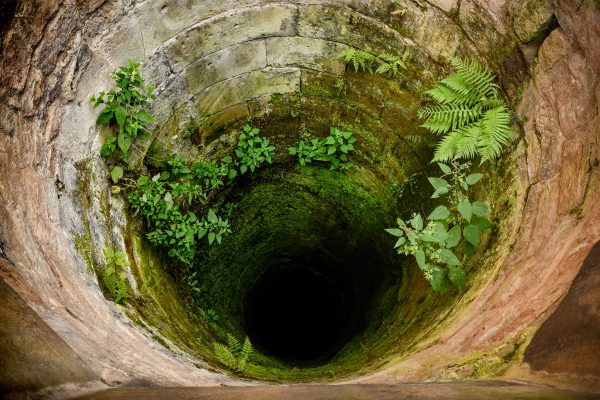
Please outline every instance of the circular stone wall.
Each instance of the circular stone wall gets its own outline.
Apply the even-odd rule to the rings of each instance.
[[[312,381],[396,382],[410,380],[524,376],[539,379],[523,362],[523,352],[539,327],[567,291],[593,244],[600,238],[598,196],[598,44],[594,41],[600,20],[596,2],[529,2],[433,1],[219,1],[185,2],[164,0],[43,3],[17,2],[2,31],[0,130],[0,272],[3,278],[104,383],[111,385],[140,379],[157,384],[209,385],[241,383],[246,379],[281,382]],[[141,61],[144,78],[157,87],[158,98],[150,106],[157,119],[150,138],[132,149],[135,167],[152,171],[154,158],[179,152],[189,159],[216,159],[234,149],[241,125],[249,118],[279,148],[273,164],[223,190],[214,202],[228,206],[233,233],[219,246],[202,246],[198,274],[205,304],[195,304],[182,284],[183,278],[167,257],[144,240],[142,221],[130,213],[123,197],[110,191],[107,169],[98,151],[108,132],[95,126],[97,112],[87,103],[90,95],[111,86],[110,71],[132,59]],[[515,111],[513,126],[517,138],[499,162],[479,168],[486,174],[478,194],[492,206],[493,228],[467,266],[468,290],[435,294],[411,260],[397,256],[385,228],[430,206],[427,176],[435,173],[417,114],[427,89],[448,72],[452,56],[470,57],[496,69],[503,94]],[[357,139],[352,169],[340,172],[321,167],[300,168],[285,150],[302,138],[326,136],[331,125],[352,131]],[[107,244],[126,252],[130,263],[127,279],[137,297],[126,306],[118,306],[103,297],[93,270],[104,262],[102,250]],[[353,71],[335,56],[348,47],[403,56],[408,68],[394,79]],[[227,332],[251,338],[256,348],[253,364],[241,377],[227,375],[214,354],[212,342]],[[209,308],[219,315],[218,323],[206,323]]]

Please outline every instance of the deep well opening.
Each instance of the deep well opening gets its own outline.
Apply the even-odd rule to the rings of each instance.
[[[217,274],[218,279],[206,279],[201,287],[212,302],[205,306],[217,310],[234,330],[250,337],[258,350],[275,359],[274,364],[280,366],[282,377],[290,374],[286,369],[296,367],[310,367],[317,370],[292,372],[289,377],[320,376],[318,367],[331,368],[330,362],[355,352],[360,356],[359,339],[370,340],[366,329],[381,326],[383,317],[394,306],[384,298],[396,292],[401,282],[401,261],[387,245],[384,230],[394,219],[385,211],[391,207],[379,197],[351,179],[345,173],[319,168],[302,168],[282,163],[258,173],[250,182],[241,183],[224,195],[223,203],[234,202],[237,206],[231,217],[232,226],[237,227],[239,233],[224,239],[223,246],[207,248],[200,270],[209,278],[216,265],[228,265]],[[347,365],[344,369],[351,371],[355,365]]]
[[[387,382],[488,378],[522,371],[524,350],[541,323],[566,292],[586,252],[600,235],[597,222],[597,113],[589,112],[597,99],[583,88],[597,84],[597,69],[586,61],[596,48],[577,30],[597,26],[597,6],[588,2],[576,9],[587,22],[574,24],[565,7],[540,1],[509,2],[500,10],[468,1],[260,1],[184,2],[164,0],[89,5],[59,5],[52,23],[74,26],[63,14],[73,12],[75,31],[50,27],[46,34],[70,31],[72,42],[37,37],[34,55],[50,61],[28,61],[33,71],[2,95],[2,128],[0,161],[12,167],[0,170],[0,197],[0,274],[81,357],[93,375],[114,386],[137,378],[162,385],[200,385],[245,382]],[[472,195],[491,205],[492,228],[481,236],[481,246],[463,265],[468,277],[465,291],[454,287],[442,295],[432,291],[414,258],[397,255],[393,238],[383,230],[436,206],[427,177],[439,175],[439,167],[431,162],[433,147],[416,113],[426,100],[425,91],[448,73],[453,55],[476,60],[496,71],[502,96],[515,113],[511,122],[515,137],[500,160],[471,168],[485,174]],[[177,153],[189,160],[219,160],[234,152],[243,125],[250,123],[278,148],[272,163],[227,185],[194,211],[202,216],[211,206],[230,221],[232,231],[218,246],[200,242],[193,264],[176,263],[166,250],[149,243],[144,220],[127,205],[127,184],[110,182],[110,169],[98,151],[111,130],[94,125],[99,112],[87,104],[90,95],[111,86],[110,71],[132,58],[140,61],[144,79],[157,86],[158,97],[149,107],[157,119],[147,137],[134,143],[125,180],[159,173],[166,158]],[[303,168],[286,150],[300,141],[326,137],[331,126],[353,133],[357,139],[350,169],[337,171],[318,161]],[[376,55],[387,53],[401,56],[407,67],[394,77],[355,70],[337,57],[350,46]],[[106,266],[105,246],[124,252],[127,259],[126,278],[131,295],[126,304],[116,305],[96,274]],[[227,344],[231,336],[241,343],[247,335],[255,347],[250,363],[242,369],[225,364],[214,344]],[[571,88],[556,77],[582,75],[568,109],[581,111],[576,124],[555,98]],[[26,30],[27,13],[18,9],[0,17],[22,21],[1,31]],[[12,187],[37,187],[33,207]],[[2,82],[15,74],[3,60]],[[24,131],[45,133],[31,141]],[[26,178],[14,171],[29,171]]]
[[[317,258],[312,266],[285,265],[281,267],[277,266],[263,275],[247,295],[244,310],[247,333],[256,346],[277,357],[292,360],[313,360],[326,359],[328,355],[334,354],[344,342],[351,322],[349,306],[350,294],[344,291],[335,280],[320,271],[319,265],[322,261]]]

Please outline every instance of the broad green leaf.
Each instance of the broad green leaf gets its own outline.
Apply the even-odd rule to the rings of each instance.
[[[467,200],[463,200],[465,201],[461,201],[458,205],[458,209],[460,213],[465,219],[466,220],[470,222],[472,217],[472,212],[473,212],[471,203]]]
[[[467,241],[475,247],[479,246],[480,242],[480,233],[479,228],[475,225],[471,224],[464,228],[463,233],[464,236]]]
[[[215,212],[211,209],[209,209],[207,218],[209,222],[214,223],[218,223],[218,218]]]
[[[144,110],[141,111],[137,113],[137,118],[141,121],[147,123],[151,123],[155,121],[155,117],[150,113]]]
[[[419,237],[422,240],[426,242],[434,243],[438,243],[440,244],[444,243],[444,240],[439,240],[441,239],[433,235],[425,234],[420,234]]]
[[[435,238],[437,243],[443,243],[447,240],[448,234],[448,233],[445,228],[444,224],[440,223],[436,223],[433,234],[432,236]]]
[[[123,169],[119,166],[114,166],[111,171],[111,175],[112,181],[116,184],[123,176]]]
[[[427,218],[427,219],[432,220],[443,220],[449,217],[450,216],[450,212],[448,208],[445,206],[441,205],[437,207],[432,211],[432,212]]]
[[[473,213],[477,216],[482,217],[488,214],[489,214],[490,211],[486,203],[477,201],[473,203]]]
[[[106,139],[106,140],[104,144],[101,148],[101,155],[102,157],[106,157],[110,155],[116,148],[116,143],[117,139],[115,136],[111,136]]]
[[[475,250],[475,247],[470,243],[465,241],[461,244],[461,248],[465,256],[469,257],[474,254]]]
[[[448,236],[446,240],[446,244],[447,248],[453,248],[457,246],[460,241],[462,232],[461,227],[460,225],[456,225],[448,231]]]
[[[448,188],[448,182],[444,179],[440,178],[428,177],[428,179],[431,184],[435,190],[437,190],[442,187]]]
[[[221,161],[226,164],[230,164],[233,160],[231,156],[226,156],[222,158]]]
[[[451,265],[449,267],[448,276],[451,282],[462,290],[465,290],[466,280],[466,274],[464,270],[459,266],[455,266]]]
[[[120,127],[123,127],[125,123],[126,117],[127,116],[126,111],[122,106],[117,106],[115,110],[115,115],[117,122]]]
[[[114,114],[112,110],[113,109],[106,108],[101,112],[96,121],[97,126],[98,125],[103,125],[107,123],[113,118]]]
[[[425,255],[423,251],[424,250],[419,249],[415,254],[415,257],[419,266],[419,267],[423,269],[425,266]]]
[[[167,192],[164,197],[164,200],[166,204],[166,209],[168,210],[172,208],[174,204],[173,199],[172,201],[172,196],[170,192]]]
[[[450,169],[452,168],[447,165],[442,163],[437,163],[441,170],[446,174],[450,174],[452,170]]]
[[[423,229],[423,220],[420,214],[418,214],[410,220],[411,225],[414,229],[419,231]]]
[[[413,232],[409,231],[407,234],[407,237],[413,246],[414,244],[415,246],[417,237],[416,234]]]
[[[441,261],[448,265],[451,265],[456,266],[460,265],[460,261],[456,255],[455,256],[454,252],[448,249],[440,249],[439,252],[440,257]]]
[[[394,236],[398,237],[402,237],[404,233],[401,229],[397,228],[387,228],[389,229],[385,229],[385,231]]]
[[[123,132],[122,132],[118,134],[118,145],[121,150],[123,154],[127,154],[132,142],[132,141],[131,137],[127,134]]]
[[[476,217],[472,219],[471,223],[477,226],[481,232],[483,232],[493,227],[495,225],[485,218],[481,217]]]
[[[465,180],[468,185],[473,185],[477,183],[483,176],[484,175],[480,173],[476,173],[468,176],[467,176]]]
[[[435,191],[431,197],[432,198],[438,198],[442,195],[444,195],[448,193],[449,191],[447,187],[440,187],[439,189],[435,190]]]
[[[447,284],[448,283],[444,282],[446,277],[445,273],[442,269],[437,266],[432,265],[427,271],[427,276],[430,283],[434,291],[439,292],[437,293],[443,294],[447,289]]]
[[[394,248],[397,248],[401,246],[406,242],[406,238],[402,237],[400,237],[397,241],[394,246]]]
[[[210,232],[208,235],[209,244],[212,244],[214,241],[216,237],[216,234],[214,232]]]

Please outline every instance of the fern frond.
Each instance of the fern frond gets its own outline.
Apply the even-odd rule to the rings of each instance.
[[[376,69],[375,73],[380,75],[384,75],[392,70],[392,65],[387,63],[383,63]]]
[[[213,342],[213,349],[217,358],[222,364],[231,369],[236,369],[237,365],[237,361],[235,357],[228,347],[222,344],[217,342]]]
[[[512,131],[510,128],[510,115],[503,106],[492,109],[487,110],[484,114],[480,122],[481,128],[481,134],[478,141],[478,150],[483,162],[495,159],[500,156],[503,146],[509,143],[512,136]]]
[[[127,275],[123,272],[117,273],[113,265],[99,271],[101,283],[104,288],[113,299],[114,302],[118,304],[124,304],[129,298],[129,287],[127,283]]]
[[[438,161],[443,162],[453,160],[456,158],[456,148],[459,142],[463,137],[461,131],[454,131],[445,136],[438,144],[433,157],[432,161]]]
[[[506,103],[502,100],[497,98],[490,98],[492,99],[488,99],[481,102],[481,105],[484,110],[487,110],[499,107],[506,107]]]
[[[344,61],[344,63],[349,64],[351,63],[354,68],[355,72],[359,72],[360,70],[367,71],[372,73],[372,67],[376,60],[375,56],[367,52],[357,49],[353,48],[349,48],[339,53],[338,58]]]
[[[493,71],[472,60],[465,60],[458,58],[454,58],[450,64],[457,70],[456,74],[465,82],[472,93],[471,96],[480,98],[477,100],[482,100],[488,98],[498,98],[497,86],[492,82],[495,76]]]
[[[455,158],[473,159],[477,156],[478,152],[478,148],[479,138],[481,134],[481,129],[479,123],[475,123],[464,127],[460,129],[459,135],[462,137],[457,141],[455,151]]]
[[[239,340],[229,333],[227,335],[227,341],[228,347],[231,351],[233,355],[237,356],[241,351],[242,347],[240,342],[239,341]]]
[[[438,82],[434,87],[427,91],[425,93],[432,97],[435,101],[441,104],[445,104],[452,103],[460,104],[461,100],[463,99],[463,95],[459,92],[444,84]]]
[[[460,95],[459,98],[462,98],[463,102],[470,99],[469,94],[470,96],[471,89],[468,83],[460,74],[456,73],[452,73],[440,81],[439,83],[444,85],[452,89],[452,90]]]
[[[238,358],[238,370],[240,371],[244,371],[248,362],[249,359],[253,352],[253,347],[248,337],[246,335],[246,337]]]
[[[481,116],[481,109],[478,107],[470,107],[466,105],[448,104],[444,104],[439,106],[423,107],[418,114],[420,118],[427,117],[427,120],[421,126],[429,130],[435,134],[441,134],[458,129],[467,124],[474,121]]]
[[[407,69],[402,57],[390,54],[384,53],[378,56],[381,64],[376,71],[376,73],[381,75],[388,74],[391,78],[395,77],[398,73],[400,68]]]
[[[125,273],[121,272],[118,276],[118,284],[114,293],[113,294],[114,302],[120,304],[124,304],[129,298],[129,289],[127,283],[127,277]]]

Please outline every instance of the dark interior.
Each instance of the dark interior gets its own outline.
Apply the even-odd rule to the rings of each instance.
[[[248,293],[245,310],[245,318],[249,335],[254,344],[264,351],[283,360],[314,361],[327,359],[337,352],[347,336],[351,327],[349,303],[346,299],[349,295],[340,284],[330,277],[319,271],[318,266],[289,265],[274,268],[263,276]]]

